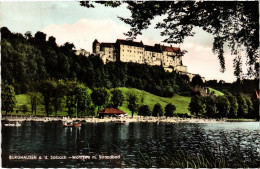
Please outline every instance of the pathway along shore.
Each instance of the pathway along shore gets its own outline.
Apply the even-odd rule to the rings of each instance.
[[[162,122],[169,123],[211,123],[224,122],[227,120],[223,119],[214,119],[194,118],[189,118],[171,117],[165,118],[167,117],[150,117],[152,116],[146,117],[142,116],[126,117],[119,117],[121,118],[115,117],[106,117],[102,119],[92,117],[80,118],[60,117],[44,117],[24,116],[2,116],[1,119],[3,121],[7,121],[11,122],[18,121],[16,122],[30,121],[43,122],[60,121],[64,121],[62,122],[69,121],[78,121],[90,123],[110,122],[123,121],[127,123],[132,122],[149,122],[158,123]]]

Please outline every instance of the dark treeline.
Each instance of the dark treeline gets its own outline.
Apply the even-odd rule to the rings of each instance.
[[[228,93],[222,96],[214,97],[213,95],[206,97],[196,96],[192,97],[189,107],[190,112],[198,117],[199,116],[206,117],[221,118],[225,117],[226,118],[246,118],[259,119],[259,101],[256,96],[257,95],[252,95],[252,97],[251,98],[243,94],[235,95],[230,94],[232,93]]]
[[[244,80],[236,79],[238,80],[232,83],[227,83],[222,80],[219,81],[215,80],[211,80],[207,81],[207,86],[210,87],[211,87],[224,93],[228,93],[228,92],[234,95],[243,94],[245,94],[249,96],[249,97],[257,91],[259,94],[259,79],[255,78],[256,79],[242,79]]]
[[[1,43],[2,49],[2,80],[7,83],[13,86],[16,94],[26,93],[30,91],[31,85],[33,83],[49,79],[56,80],[60,79],[78,81],[84,83],[88,88],[101,87],[109,88],[122,87],[131,87],[147,91],[160,96],[170,97],[175,94],[190,95],[189,87],[180,78],[176,73],[165,72],[161,66],[150,66],[142,64],[116,62],[112,63],[104,64],[100,58],[96,56],[92,56],[86,57],[82,55],[76,55],[74,44],[67,42],[61,46],[57,46],[55,37],[50,36],[48,40],[43,32],[37,32],[34,36],[29,32],[25,33],[25,35],[10,32],[6,27],[1,28],[2,39]]]

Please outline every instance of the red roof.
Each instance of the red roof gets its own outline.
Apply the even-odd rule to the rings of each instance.
[[[175,47],[163,46],[162,45],[162,49],[163,51],[172,52],[181,53],[181,52],[180,48]]]
[[[259,96],[257,91],[256,90],[256,96],[258,100],[259,98]]]
[[[97,112],[100,114],[126,114],[126,113],[119,109],[113,108],[107,108],[103,109]]]

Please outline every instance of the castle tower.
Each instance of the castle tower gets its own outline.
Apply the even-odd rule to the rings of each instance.
[[[100,53],[100,44],[97,40],[96,38],[95,41],[93,43],[92,47],[93,53],[98,54]]]

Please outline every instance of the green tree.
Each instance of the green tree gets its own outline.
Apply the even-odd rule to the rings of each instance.
[[[142,105],[139,109],[138,111],[138,115],[145,116],[150,116],[151,115],[151,111],[147,105]]]
[[[100,107],[106,105],[108,103],[110,94],[109,95],[109,91],[106,88],[102,87],[100,88],[94,88],[92,94],[91,92],[91,97],[94,104],[94,105],[98,106],[98,111]]]
[[[57,48],[56,39],[55,37],[51,36],[48,38],[48,42],[49,46],[51,46],[53,48]]]
[[[127,103],[128,107],[132,114],[132,119],[134,114],[136,112],[137,112],[139,107],[138,100],[137,96],[133,93],[128,93],[127,96]]]
[[[64,105],[63,104],[65,101],[66,95],[68,90],[67,87],[67,83],[66,83],[62,80],[58,80],[54,86],[53,93],[52,92],[53,100],[52,98],[53,109],[55,113],[56,117],[59,109],[60,110],[62,111]]]
[[[163,116],[163,111],[162,107],[160,103],[156,103],[158,104],[155,104],[153,109],[152,114],[154,117],[158,117],[158,114],[160,117]]]
[[[176,109],[176,107],[172,104],[170,103],[166,105],[165,110],[165,116],[168,117],[173,117],[174,113],[174,112]]]
[[[1,102],[2,104],[1,109],[6,112],[6,116],[8,112],[12,112],[15,106],[16,102],[15,94],[13,86],[9,85],[5,83],[1,83]]]
[[[65,81],[65,99],[66,105],[68,112],[68,116],[74,115],[75,111],[77,105],[76,94],[76,88],[78,84],[78,82],[74,81]]]
[[[190,104],[189,105],[189,110],[191,113],[192,114],[196,114],[196,117],[198,117],[198,115],[201,115],[205,113],[206,106],[203,100],[203,98],[196,95],[197,96],[192,97],[191,100]]]
[[[21,107],[21,111],[25,114],[28,110],[28,109],[27,105],[22,105]]]
[[[64,79],[68,77],[70,70],[70,65],[68,56],[67,56],[63,53],[59,53],[58,56],[57,60],[57,64],[59,65],[56,70],[57,70],[57,77],[60,78]]]
[[[228,99],[230,103],[230,110],[228,116],[230,117],[234,117],[232,118],[237,117],[238,107],[238,105],[236,97],[229,93],[229,94],[226,95],[226,96]]]
[[[259,100],[258,93],[260,93],[256,91],[258,90],[254,90],[251,94],[251,99],[253,103],[253,106],[254,110],[251,118],[257,118],[255,119],[259,120]],[[258,85],[258,82],[257,83]]]
[[[117,89],[113,89],[111,92],[112,96],[111,97],[110,103],[111,102],[113,108],[117,108],[121,106],[122,106],[124,99],[124,97],[121,90]]]
[[[37,112],[37,108],[42,102],[42,97],[43,97],[41,93],[39,92],[33,91],[35,92],[28,92],[27,95],[28,100],[31,106],[31,111],[32,115],[34,111],[34,113],[35,117]]]
[[[244,96],[243,95],[239,95],[237,98],[237,100],[239,107],[238,105],[238,110],[237,117],[240,118],[245,117],[248,113],[248,107],[247,102]]]
[[[55,91],[55,86],[57,85],[55,81],[47,80],[43,80],[45,81],[40,82],[39,86],[39,90],[43,97],[43,103],[45,108],[45,112],[47,116],[48,117],[53,111],[53,94]]]
[[[259,101],[254,101],[253,104],[254,110],[251,118],[255,118],[255,119],[259,120],[260,117],[259,112]]]
[[[42,32],[38,31],[39,32],[36,32],[34,39],[37,44],[40,45],[44,45],[46,42],[46,34]]]
[[[246,96],[245,95],[245,99],[247,103],[248,109],[248,113],[249,117],[253,117],[253,115],[254,109],[253,104],[250,98]]]
[[[205,99],[206,105],[206,115],[210,117],[211,117],[215,116],[217,112],[216,101],[214,98],[210,97],[206,97]]]
[[[75,93],[76,97],[75,95],[76,103],[76,116],[78,116],[78,114],[82,114],[89,108],[88,105],[89,105],[88,101],[89,101],[87,97],[88,97],[87,91],[87,87],[83,84],[78,84],[75,89]]]
[[[196,85],[200,86],[204,86],[204,84],[202,80],[200,75],[195,75],[192,79],[191,84],[192,86],[196,86]]]
[[[218,96],[217,99],[217,109],[220,117],[225,117],[229,114],[230,108],[230,103],[227,97],[225,96]]]
[[[89,93],[87,93],[85,105],[86,106],[85,113],[86,116],[95,116],[95,107],[91,99],[91,97]]]

